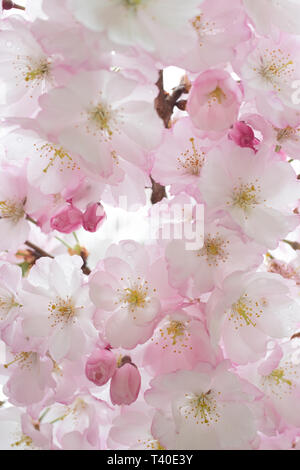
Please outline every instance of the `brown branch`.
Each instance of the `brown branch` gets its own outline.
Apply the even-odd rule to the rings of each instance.
[[[300,332],[296,333],[289,339],[293,340],[292,339],[300,338]]]
[[[159,70],[159,76],[158,80],[155,85],[158,87],[159,91],[158,95],[155,100],[155,108],[159,116],[163,121],[166,128],[171,128],[171,118],[174,111],[175,105],[179,110],[184,110],[186,106],[186,100],[179,100],[183,94],[189,93],[190,88],[190,84],[186,76],[182,78],[180,84],[173,90],[172,94],[167,93],[164,89],[163,70]],[[167,197],[165,187],[154,181],[151,176],[152,186],[152,190],[151,203],[154,204],[161,201],[165,197]]]
[[[31,250],[32,254],[35,259],[35,261],[43,257],[48,257],[54,260],[54,256],[53,256],[42,249],[36,245],[26,240],[25,245],[28,246]],[[87,264],[87,260],[88,254],[86,250],[82,248],[80,252],[80,255],[83,261],[83,264],[81,268],[83,273],[87,275],[91,274],[91,269],[89,268]],[[70,254],[75,254],[75,251],[74,253]]]
[[[297,242],[296,241],[282,240],[284,242],[292,247],[295,251],[300,249],[300,244]]]
[[[42,257],[48,257],[54,259],[54,256],[53,256],[42,249],[40,248],[36,245],[26,240],[25,245],[32,249],[35,255],[36,259],[38,259]]]
[[[164,89],[163,72],[161,69],[159,72],[159,78],[155,85],[159,88],[159,93],[155,100],[155,107],[157,112],[159,116],[163,121],[166,128],[169,128],[171,125],[171,119],[175,105],[180,109],[185,109],[186,100],[179,100],[183,94],[188,94],[191,86],[186,76],[182,77],[180,84],[175,88],[173,90],[172,94],[167,93]]]
[[[20,5],[16,4],[10,0],[2,0],[2,7],[4,10],[17,9],[21,10],[25,10],[25,7]]]

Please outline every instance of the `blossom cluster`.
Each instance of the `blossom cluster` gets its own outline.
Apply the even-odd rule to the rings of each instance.
[[[21,6],[9,0],[0,0],[0,262],[0,449],[86,450],[129,449],[185,450],[190,449],[300,449],[300,255],[300,183],[297,173],[300,152],[300,0],[19,0]],[[163,237],[164,221],[159,218],[156,239],[117,239],[110,224],[111,210],[120,207],[120,198],[135,206],[146,208],[148,218],[169,217],[175,207],[191,206],[188,221],[183,214],[171,222],[170,237]],[[191,227],[203,223],[203,246],[190,250],[186,233],[180,238],[173,235],[182,221]],[[166,90],[166,72],[181,69],[183,77],[172,90]],[[110,242],[102,249],[99,234],[110,231]],[[199,220],[198,206],[204,209],[204,220]]]

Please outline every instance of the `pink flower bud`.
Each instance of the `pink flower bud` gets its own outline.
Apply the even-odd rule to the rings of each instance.
[[[83,225],[84,229],[90,232],[95,232],[104,221],[106,217],[106,214],[103,207],[100,203],[91,203],[87,206],[86,210],[83,215]]]
[[[114,354],[110,351],[105,349],[96,349],[91,355],[88,359],[85,368],[86,377],[92,382],[97,385],[101,386],[108,382],[115,372],[117,365],[116,359]]]
[[[245,123],[241,121],[234,123],[233,128],[229,131],[228,135],[229,139],[234,141],[238,146],[243,147],[247,147],[252,149],[256,151],[255,147],[253,147],[259,143],[259,142],[255,137],[254,133],[251,127],[249,126]]]
[[[137,400],[141,385],[141,377],[139,372],[136,366],[131,363],[125,363],[124,365],[117,369],[111,381],[110,388],[110,394],[111,400],[114,405],[129,405]]]
[[[70,233],[78,229],[82,224],[82,214],[80,210],[71,205],[69,205],[61,210],[55,215],[51,218],[50,223],[51,228],[60,232],[65,233]]]

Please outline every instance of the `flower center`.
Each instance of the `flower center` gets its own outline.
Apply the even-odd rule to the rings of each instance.
[[[136,307],[140,307],[144,308],[147,300],[148,292],[148,287],[140,286],[136,286],[133,288],[125,288],[124,291],[123,302],[127,304],[134,309]]]
[[[9,219],[14,223],[18,223],[20,219],[24,217],[25,213],[24,208],[25,201],[22,202],[18,201],[18,202],[11,200],[7,200],[3,201],[0,201],[0,214],[1,218]]]
[[[13,296],[9,296],[5,297],[0,297],[0,311],[1,313],[0,320],[4,320],[4,319],[12,308],[17,307],[21,307],[21,305],[15,301],[15,297]]]
[[[205,161],[205,152],[199,152],[196,147],[194,138],[190,138],[191,146],[192,148],[185,151],[181,153],[181,157],[177,158],[179,165],[178,169],[181,170],[183,169],[185,173],[197,176],[199,176],[200,173]]]
[[[297,367],[292,362],[286,361],[281,366],[273,370],[268,376],[263,376],[262,381],[262,385],[271,391],[271,393],[281,398],[285,394],[290,394],[292,391],[295,385],[294,379],[298,380],[298,372]]]
[[[71,322],[75,323],[76,317],[76,308],[70,296],[65,299],[58,297],[55,302],[50,302],[48,307],[49,315],[48,317],[52,322],[51,326],[54,327],[61,323],[62,327]],[[78,308],[83,308],[82,306]]]
[[[222,104],[223,101],[226,100],[226,95],[223,91],[218,85],[213,91],[209,93],[208,98],[208,105],[211,106],[216,103],[221,104]]]
[[[33,364],[37,357],[36,353],[29,351],[31,352],[22,352],[15,355],[14,359],[10,362],[6,364],[5,363],[3,367],[7,369],[10,365],[17,363],[21,369],[28,369],[30,370]]]
[[[260,77],[264,79],[268,83],[270,83],[274,87],[275,91],[281,91],[281,82],[288,83],[292,78],[294,71],[293,62],[290,58],[290,53],[286,54],[280,49],[265,49],[265,51],[261,54],[260,59],[260,63],[258,67],[254,67],[253,70],[258,73]]]
[[[111,106],[105,104],[99,101],[98,104],[90,108],[87,113],[88,119],[86,127],[87,132],[92,134],[96,136],[100,132],[101,136],[106,140],[111,140],[112,136],[114,132],[118,131],[118,122],[116,118],[116,111],[112,110]]]
[[[213,36],[217,34],[216,23],[214,22],[205,21],[205,20],[202,13],[193,18],[192,23],[191,21],[192,26],[196,32],[199,40],[199,44],[201,48],[203,46],[205,37],[209,36]]]
[[[202,393],[198,395],[192,394],[185,394],[185,404],[179,408],[182,414],[186,420],[193,419],[198,424],[204,424],[208,426],[214,423],[217,423],[221,415],[217,412],[218,406],[217,401],[215,397],[215,393],[211,390],[206,393]]]
[[[51,62],[50,60],[45,58],[41,60],[39,64],[28,64],[27,67],[27,73],[25,73],[25,81],[28,82],[37,80],[40,81],[44,78],[50,75],[50,66]]]
[[[63,147],[59,147],[54,144],[50,143],[44,143],[41,147],[37,147],[35,143],[36,150],[40,152],[40,158],[46,158],[49,162],[42,172],[46,173],[57,161],[61,167],[59,171],[62,172],[64,164],[66,169],[72,169],[70,170],[80,169],[80,167],[74,162],[72,158],[68,153]]]
[[[290,386],[292,386],[292,384],[291,380],[284,378],[285,372],[284,370],[280,368],[281,369],[275,369],[269,376],[272,380],[273,378],[275,382],[278,386],[281,383],[285,383],[289,385]]]
[[[279,143],[285,141],[290,140],[295,141],[299,141],[300,133],[300,128],[298,128],[296,129],[289,126],[287,126],[287,127],[283,129],[275,128],[275,129],[277,132],[277,140]]]
[[[241,183],[233,188],[232,201],[227,203],[227,205],[232,205],[237,207],[241,209],[245,212],[247,212],[251,209],[255,208],[260,202],[258,198],[258,194],[260,193],[260,185],[258,184],[258,180],[256,180],[255,183]]]
[[[143,0],[122,0],[124,5],[129,8],[134,9],[136,10],[138,6],[142,3]]]
[[[226,250],[226,246],[230,243],[229,240],[225,240],[220,236],[218,232],[213,238],[209,233],[206,237],[204,243],[204,247],[198,252],[197,256],[205,256],[207,262],[210,267],[213,265],[218,266],[221,260],[224,264],[228,259],[229,254]]]
[[[168,320],[158,331],[156,337],[151,338],[151,342],[155,341],[155,344],[160,346],[163,351],[167,351],[178,354],[181,354],[187,350],[193,350],[190,341],[191,334],[188,329],[190,321]]]
[[[236,330],[240,327],[252,325],[254,328],[256,325],[255,318],[258,319],[264,311],[260,308],[263,304],[264,306],[266,302],[263,298],[260,305],[258,301],[253,301],[249,298],[246,293],[240,297],[238,301],[232,304],[229,316],[229,320],[233,322]]]

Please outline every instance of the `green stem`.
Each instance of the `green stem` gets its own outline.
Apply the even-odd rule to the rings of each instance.
[[[76,232],[72,232],[74,237],[77,244],[80,245],[80,243],[77,235]]]
[[[49,407],[40,415],[42,416],[40,416],[38,421],[41,422],[48,412],[50,411],[50,407]]]
[[[59,241],[65,246],[69,249],[72,249],[72,247],[62,239],[56,236],[55,238]]]

